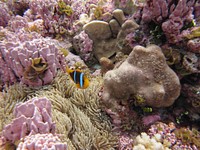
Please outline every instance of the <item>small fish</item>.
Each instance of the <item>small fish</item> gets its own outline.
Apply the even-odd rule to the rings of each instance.
[[[80,69],[70,68],[67,67],[66,71],[67,71],[73,81],[76,85],[77,88],[86,89],[89,85],[89,80],[85,75]]]

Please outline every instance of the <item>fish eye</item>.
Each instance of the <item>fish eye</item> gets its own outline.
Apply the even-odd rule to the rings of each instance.
[[[75,70],[75,67],[73,66],[68,67],[72,70]]]

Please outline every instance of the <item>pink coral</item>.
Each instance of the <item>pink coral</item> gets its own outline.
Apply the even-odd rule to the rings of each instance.
[[[20,142],[17,148],[17,150],[25,150],[23,149],[32,150],[37,150],[50,149],[63,150],[67,150],[67,144],[62,142],[59,138],[59,137],[55,135],[48,133],[50,134],[38,134],[26,136],[22,142]]]
[[[24,103],[16,105],[14,112],[15,119],[14,119],[10,125],[5,126],[2,132],[3,137],[12,142],[14,142],[30,134],[42,133],[55,133],[55,123],[52,122],[51,113],[51,105],[50,101],[46,98],[38,98],[36,97]]]
[[[83,32],[79,32],[81,33],[77,35],[73,38],[73,44],[75,49],[77,53],[79,53],[81,58],[85,61],[86,61],[92,58],[93,54],[92,56],[93,42],[85,32],[86,31],[81,31]]]
[[[196,39],[192,39],[187,42],[187,45],[189,49],[190,52],[191,50],[191,52],[200,54],[200,38],[194,38]]]
[[[133,146],[133,142],[134,142],[132,138],[127,135],[121,135],[119,139],[119,150],[132,150]]]
[[[65,62],[64,57],[59,51],[58,47],[55,46],[57,41],[50,38],[44,38],[39,34],[35,32],[28,32],[22,29],[14,33],[7,30],[5,32],[6,36],[4,40],[0,44],[0,50],[1,48],[0,57],[0,78],[5,84],[6,82],[11,83],[16,82],[17,80],[28,85],[39,86],[50,83],[56,75],[58,69],[65,69]]]
[[[73,66],[78,62],[84,65],[85,65],[84,61],[77,55],[74,54],[70,52],[69,53],[66,57],[67,58],[65,58],[68,66]]]
[[[63,15],[58,13],[58,1],[56,0],[33,0],[35,1],[30,1],[29,5],[30,9],[25,13],[25,15],[34,20],[39,18],[43,20],[44,28],[45,26],[45,31],[43,31],[47,34],[63,34],[66,32],[72,32],[72,18],[67,16],[63,14]]]
[[[178,139],[176,133],[175,135],[176,130],[180,130],[181,129],[176,129],[175,125],[173,124],[175,123],[169,123],[169,125],[166,124],[161,122],[158,122],[158,123],[151,125],[150,130],[149,128],[148,136],[149,134],[151,138],[152,137],[156,135],[161,135],[161,139],[160,142],[164,145],[171,148],[173,150],[182,149],[193,150],[197,150],[197,147],[193,144],[188,144],[184,143],[181,139]],[[187,130],[189,130],[188,128]]]
[[[160,121],[161,119],[160,115],[157,115],[156,114],[152,115],[144,116],[142,119],[143,124],[146,126],[150,125],[156,122],[156,121]]]
[[[146,4],[145,4],[141,13],[141,23],[145,26],[149,25],[149,23],[154,22],[156,25],[161,26],[162,30],[164,33],[169,43],[174,43],[178,42],[183,39],[178,35],[180,35],[183,27],[194,19],[194,15],[193,15],[195,0],[188,1],[186,0],[181,0],[176,2],[175,0],[170,1],[164,0],[147,0]],[[137,12],[137,17],[139,16]]]
[[[196,19],[197,23],[197,25],[200,25],[200,1],[197,0],[194,7],[194,15]]]
[[[96,0],[90,0],[86,1],[78,0],[72,0],[70,1],[66,0],[62,1],[52,0],[33,0],[35,1],[30,1],[29,5],[30,9],[24,14],[30,18],[30,19],[35,20],[39,18],[42,19],[45,27],[45,32],[47,35],[50,34],[56,35],[57,34],[66,35],[64,34],[71,35],[69,36],[74,35],[77,30],[79,30],[79,26],[78,25],[77,27],[75,22],[79,20],[79,17],[81,13],[89,14],[90,7],[90,3],[91,4],[96,2]],[[69,11],[69,14],[63,13],[62,8],[65,12]],[[65,8],[63,7],[68,6],[67,9],[70,9],[68,10],[64,10]]]
[[[3,27],[7,26],[7,24],[11,17],[11,13],[8,8],[5,2],[1,2],[0,0],[0,13],[1,11],[0,16],[0,26],[4,26]]]
[[[7,0],[7,4],[11,11],[15,14],[23,16],[24,12],[28,9],[28,4],[30,0],[16,0],[18,1],[14,0]]]

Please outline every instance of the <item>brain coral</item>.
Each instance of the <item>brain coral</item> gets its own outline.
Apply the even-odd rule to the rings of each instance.
[[[178,78],[176,74],[170,69],[166,63],[165,58],[161,50],[158,46],[154,45],[150,45],[146,48],[141,46],[136,46],[132,51],[128,57],[126,61],[125,61],[116,69],[109,71],[105,74],[104,81],[104,89],[102,97],[105,101],[120,100],[127,100],[134,97],[139,100],[139,99],[143,101],[142,105],[148,105],[154,107],[166,107],[172,105],[180,93],[180,83]]]
[[[28,32],[22,29],[16,32],[6,31],[4,40],[0,42],[0,78],[4,83],[9,82],[7,83],[11,83],[19,81],[28,85],[38,86],[50,83],[56,75],[58,69],[64,69],[65,63],[64,57],[59,51],[58,47],[55,46],[57,41],[50,38],[44,38],[39,34],[35,32]]]

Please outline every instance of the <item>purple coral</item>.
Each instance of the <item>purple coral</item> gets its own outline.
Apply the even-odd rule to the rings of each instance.
[[[1,48],[0,57],[0,77],[3,82],[13,83],[14,82],[19,81],[28,85],[39,86],[50,83],[56,75],[58,69],[65,69],[65,62],[64,57],[60,52],[59,54],[59,49],[55,46],[57,41],[50,38],[44,38],[39,34],[35,32],[28,32],[22,29],[14,33],[7,30],[5,31],[6,35],[5,39],[0,43],[0,50]]]
[[[39,150],[48,149],[65,150],[67,149],[67,145],[66,143],[62,143],[62,142],[59,138],[58,136],[51,134],[36,134],[34,135],[30,135],[25,137],[25,139],[21,142],[19,144],[17,148],[17,150],[21,150],[28,149],[32,150],[33,149]]]
[[[154,22],[157,25],[161,26],[162,30],[164,33],[169,43],[175,43],[180,41],[182,39],[178,36],[181,34],[181,30],[186,24],[191,22],[194,18],[193,12],[194,8],[195,0],[188,1],[186,0],[181,0],[176,3],[175,1],[157,0],[147,0],[146,4],[144,5],[143,10],[141,13],[141,23],[145,26],[149,24],[150,22]],[[137,12],[137,16],[138,18],[138,14]]]
[[[86,31],[81,31],[83,32],[79,32],[81,33],[77,35],[73,38],[73,44],[75,49],[77,53],[79,53],[81,58],[85,61],[89,60],[89,58],[90,60],[92,56],[92,52],[91,54],[93,47],[93,42],[85,32]]]
[[[181,129],[176,129],[175,125],[173,123],[169,123],[169,125],[166,124],[161,122],[158,122],[158,123],[151,125],[150,130],[149,128],[148,136],[149,134],[151,138],[152,137],[157,135],[161,135],[161,139],[160,142],[164,145],[171,148],[172,150],[183,149],[192,150],[196,150],[198,149],[196,145],[192,144],[191,145],[189,144],[184,143],[181,139],[177,138],[177,135],[175,134],[176,130],[180,130]],[[187,130],[189,130],[188,128]]]
[[[186,84],[187,83],[183,84],[182,89],[182,93],[185,98],[186,98],[187,106],[188,107],[192,107],[192,109],[190,109],[190,111],[198,113],[200,113],[200,95],[199,97],[200,93],[200,85],[196,85]]]
[[[200,38],[194,38],[196,39],[192,39],[187,42],[187,45],[190,51],[194,53],[199,53],[200,55]]]
[[[0,26],[4,26],[3,27],[7,26],[7,24],[11,17],[11,13],[8,8],[5,2],[1,2],[0,0],[0,13],[1,11],[0,16]]]
[[[14,112],[15,119],[9,125],[5,126],[2,132],[3,137],[12,142],[14,142],[21,139],[28,135],[32,134],[43,133],[41,134],[50,133],[55,133],[55,123],[52,122],[51,113],[51,105],[50,101],[46,98],[38,98],[36,97],[24,103],[16,105]]]
[[[73,66],[78,62],[79,62],[84,65],[85,65],[84,61],[77,55],[74,54],[70,52],[69,53],[66,57],[67,58],[65,58],[68,66]]]
[[[127,135],[121,135],[119,139],[119,150],[132,150],[133,145],[133,141],[134,142],[132,138]]]
[[[29,0],[16,0],[18,1],[14,0],[7,0],[7,4],[10,9],[10,11],[11,9],[13,13],[16,14],[23,16],[24,12],[28,9]]]
[[[9,24],[8,26],[12,29],[11,30],[16,32],[22,29],[23,28],[28,28],[28,18],[27,17],[23,17],[18,15],[10,19]]]
[[[39,18],[42,19],[45,27],[45,32],[48,36],[48,34],[53,34],[53,35],[57,34],[66,35],[64,34],[71,35],[69,36],[74,35],[77,30],[79,30],[79,26],[76,25],[76,21],[80,20],[79,19],[80,14],[84,13],[88,15],[90,8],[90,4],[97,2],[94,0],[85,1],[79,0],[74,0],[70,1],[64,0],[65,1],[49,0],[33,0],[35,1],[30,1],[29,5],[30,9],[24,14],[27,16],[31,19],[34,20]],[[65,8],[63,7],[68,6]]]
[[[143,124],[146,126],[150,125],[156,122],[161,120],[161,119],[160,115],[156,114],[152,115],[144,116],[142,119]]]
[[[58,1],[54,0],[33,0],[35,1],[30,1],[29,5],[30,9],[25,13],[25,15],[34,20],[39,18],[43,20],[43,22],[45,29],[45,33],[48,34],[63,34],[68,30],[67,32],[72,32],[71,26],[72,28],[72,22],[73,22],[71,17],[67,17],[66,15],[62,15],[58,13]]]

